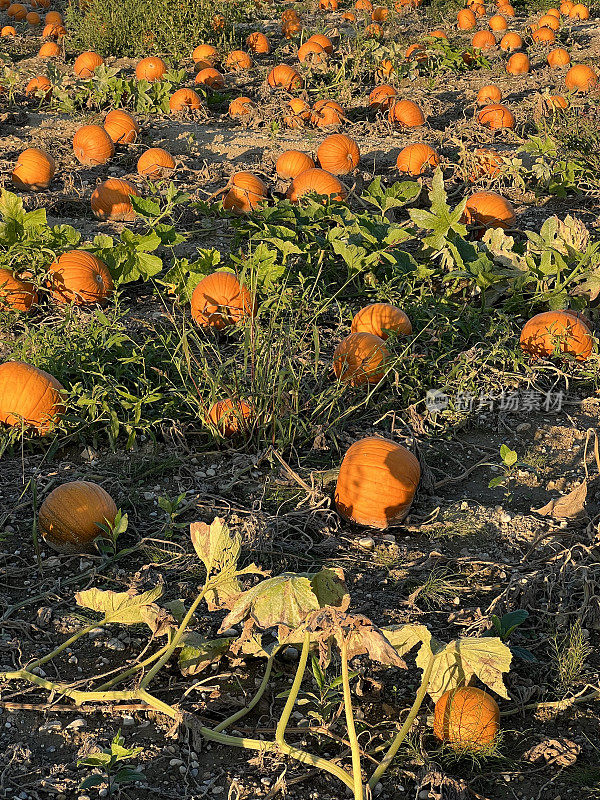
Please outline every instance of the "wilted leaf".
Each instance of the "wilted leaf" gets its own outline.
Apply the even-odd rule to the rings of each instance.
[[[503,682],[503,674],[509,670],[512,658],[511,650],[497,637],[469,637],[451,642],[445,646],[432,638],[430,651],[435,656],[435,663],[430,677],[428,693],[435,702],[445,691],[467,684],[475,676],[488,687],[504,698],[508,699],[508,694]],[[422,671],[427,667],[429,656],[427,648],[422,647],[417,654],[416,663]]]
[[[571,766],[576,763],[577,758],[581,751],[580,745],[568,739],[546,739],[531,748],[523,754],[522,758],[531,763],[543,763],[563,767]]]
[[[567,494],[561,497],[551,500],[542,507],[533,511],[543,516],[551,516],[557,519],[564,519],[575,518],[583,514],[587,497],[588,487],[588,482],[584,479],[582,483]]]
[[[400,655],[404,655],[418,645],[424,645],[431,650],[430,644],[432,637],[430,632],[426,626],[415,624],[407,624],[399,626],[388,626],[382,629],[385,636]]]
[[[94,588],[77,593],[75,599],[78,605],[103,614],[106,622],[129,625],[142,623],[146,623],[146,618],[151,618],[154,613],[154,602],[162,593],[162,587],[158,586],[139,595],[134,591],[120,593],[109,590],[105,591]]]
[[[179,665],[183,675],[195,675],[202,671],[212,663],[220,659],[229,649],[235,638],[229,637],[207,640],[194,632],[188,632],[184,635],[183,644],[179,656]]]
[[[155,637],[160,637],[166,635],[176,627],[176,622],[172,615],[162,608],[154,604],[140,606],[140,613],[142,620],[150,629]]]
[[[317,598],[320,607],[328,606],[332,606],[346,612],[350,604],[350,597],[345,584],[345,577],[342,569],[325,568],[312,577],[311,584],[312,589]]]
[[[197,554],[205,566],[207,575],[222,574],[223,579],[216,588],[208,590],[205,598],[210,611],[225,607],[230,607],[235,598],[242,592],[241,587],[234,573],[237,566],[241,548],[241,541],[239,536],[231,536],[229,529],[223,519],[216,518],[210,525],[199,522],[190,524],[190,532],[192,543]],[[227,576],[228,571],[231,575]]]

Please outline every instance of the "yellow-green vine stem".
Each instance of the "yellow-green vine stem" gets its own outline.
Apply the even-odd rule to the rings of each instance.
[[[98,691],[106,691],[155,661],[163,655],[168,647],[168,643],[154,653],[152,654],[142,661],[134,664],[105,683],[98,687]]]
[[[343,637],[341,645],[341,663],[344,706],[347,728],[348,739],[350,743],[352,760],[352,764],[354,783],[354,796],[355,800],[363,800],[363,788],[361,762],[360,746],[357,738],[353,713],[348,665],[348,660],[347,641]]]
[[[214,729],[215,732],[219,732],[234,724],[250,712],[261,699],[268,685],[275,657],[279,649],[277,646],[268,657],[263,677],[257,691],[250,702],[244,707],[217,725]]]
[[[95,622],[78,631],[51,652],[46,655],[27,665],[26,669],[31,672],[33,669],[46,663],[54,658],[63,651],[80,638],[92,631],[105,625],[106,621],[98,621],[100,622]]]

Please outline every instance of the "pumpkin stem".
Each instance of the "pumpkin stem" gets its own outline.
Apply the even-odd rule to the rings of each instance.
[[[354,796],[355,800],[363,800],[363,790],[360,746],[357,738],[353,714],[348,664],[348,653],[347,640],[343,638],[341,644],[341,662],[344,708],[347,726],[348,738],[350,742],[352,759],[352,768],[354,780]]]
[[[224,730],[228,727],[237,722],[251,711],[261,699],[268,685],[275,657],[281,646],[277,645],[273,650],[268,657],[264,675],[257,691],[254,696],[246,706],[221,722],[213,729],[216,733]]]

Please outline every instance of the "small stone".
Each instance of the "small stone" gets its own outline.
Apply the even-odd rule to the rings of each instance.
[[[283,652],[283,657],[287,660],[292,661],[296,661],[299,657],[299,651],[294,647],[289,646]]]
[[[531,423],[526,422],[522,422],[524,423],[520,423],[516,428],[516,432],[523,432],[531,429]]]
[[[106,644],[106,648],[117,651],[121,651],[126,649],[126,645],[120,640],[116,638],[111,638]]]
[[[126,727],[134,726],[135,722],[134,717],[129,714],[124,714],[122,718],[122,725]]]
[[[383,787],[383,783],[379,782],[375,785],[374,790],[374,795],[377,796],[382,793]]]
[[[77,718],[69,723],[66,727],[67,730],[78,730],[82,728],[86,727],[86,721],[82,718]]]
[[[358,540],[358,544],[361,548],[369,550],[373,549],[375,543],[373,537],[364,537]]]
[[[219,795],[223,793],[225,788],[217,786],[212,789],[212,794],[215,795]]]
[[[169,766],[174,767],[178,767],[182,765],[183,765],[183,760],[179,758],[174,758],[169,761]]]
[[[206,473],[207,477],[213,477],[216,475],[216,471],[214,469],[210,468],[206,470]]]
[[[388,543],[393,544],[397,541],[395,535],[391,534],[384,534],[381,538],[384,542]]]
[[[108,790],[105,786],[104,788],[101,788],[98,793],[99,795],[99,797],[107,797],[108,795]]]
[[[503,512],[500,516],[500,522],[502,523],[506,523],[510,522],[512,518],[510,514]]]
[[[143,494],[143,498],[146,500],[153,500],[155,496],[154,492],[144,492]]]
[[[428,789],[424,789],[420,791],[419,792],[418,796],[419,800],[426,800],[430,797],[430,793]]]

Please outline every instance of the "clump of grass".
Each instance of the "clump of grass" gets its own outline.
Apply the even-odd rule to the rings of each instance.
[[[436,754],[444,765],[449,767],[461,762],[467,762],[472,771],[481,772],[488,762],[501,760],[505,757],[501,753],[503,738],[503,733],[500,729],[491,742],[480,743],[482,742],[443,743]]]
[[[554,636],[551,642],[554,666],[557,676],[558,688],[562,691],[567,691],[583,678],[586,668],[587,657],[592,653],[592,648],[584,637],[581,624],[578,620],[570,626],[568,633],[564,636]]]
[[[442,606],[454,597],[458,588],[458,584],[451,573],[446,568],[434,568],[427,576],[424,582],[416,587],[411,593],[410,598],[411,601],[427,608],[433,608]]]

